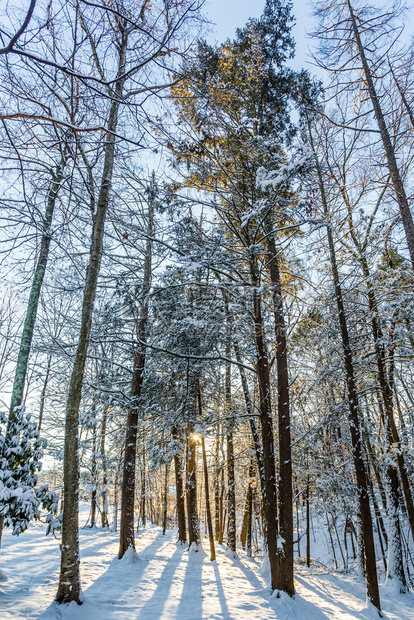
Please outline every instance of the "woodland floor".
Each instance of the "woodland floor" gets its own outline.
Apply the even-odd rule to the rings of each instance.
[[[236,559],[230,559],[225,556],[225,547],[217,547],[217,562],[210,562],[207,554],[189,554],[184,547],[176,545],[176,532],[169,530],[164,537],[159,527],[150,526],[141,531],[136,538],[138,556],[116,560],[118,537],[116,532],[97,529],[81,529],[81,574],[85,601],[83,605],[56,606],[53,602],[59,575],[59,544],[57,540],[44,536],[44,527],[35,523],[20,538],[13,537],[6,529],[1,556],[1,567],[7,577],[7,581],[0,582],[0,620],[19,620],[25,618],[47,620],[174,620],[224,619],[239,620],[312,620],[333,619],[337,620],[366,619],[376,617],[366,604],[363,584],[358,577],[314,566],[309,569],[300,565],[296,568],[296,582],[297,594],[294,600],[284,597],[278,599],[271,595],[264,578],[260,573],[260,558],[251,559],[243,555]],[[397,595],[386,585],[381,587],[381,596],[385,617],[391,620],[412,620],[414,616],[414,594]],[[208,540],[203,545],[208,549]]]

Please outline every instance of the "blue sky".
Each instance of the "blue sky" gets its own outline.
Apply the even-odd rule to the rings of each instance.
[[[206,15],[211,21],[216,23],[212,28],[212,32],[209,38],[217,42],[221,42],[228,38],[234,36],[236,28],[243,26],[249,17],[260,17],[266,0],[206,0],[204,11]],[[309,42],[306,38],[306,30],[312,28],[311,9],[309,0],[293,0],[293,12],[297,23],[294,29],[294,34],[296,42],[296,58],[293,64],[295,69],[306,65],[308,53],[308,46]]]

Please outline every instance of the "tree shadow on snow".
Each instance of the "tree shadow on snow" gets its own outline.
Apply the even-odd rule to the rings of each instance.
[[[160,536],[158,536],[135,555],[128,552],[120,561],[116,556],[111,562],[106,571],[97,579],[84,591],[85,599],[95,603],[111,605],[111,610],[122,610],[125,606],[126,601],[130,600],[133,592],[140,588],[145,588],[145,584],[147,580],[145,574],[149,566],[149,563],[164,545],[167,541]],[[119,585],[121,581],[123,585],[122,596],[120,599]]]
[[[147,600],[139,612],[136,620],[154,620],[161,617],[165,603],[170,594],[172,584],[176,570],[179,565],[179,559],[186,550],[186,546],[178,546],[177,548],[165,566],[159,578],[158,584],[150,599]]]
[[[184,582],[179,605],[175,617],[180,620],[201,620],[202,616],[202,570],[203,566],[202,557],[198,560],[190,555],[188,561],[184,578]]]
[[[214,562],[213,565],[217,588],[218,595],[224,618],[230,618],[230,614],[229,609],[227,604],[223,587],[218,567],[216,562]]]
[[[275,611],[275,617],[279,617],[279,609],[282,604],[288,612],[288,617],[297,618],[301,620],[328,620],[329,617],[319,608],[311,602],[308,601],[298,594],[292,600],[287,594],[279,598],[270,595],[270,590],[269,586],[264,586],[253,571],[247,566],[243,562],[240,558],[235,558],[234,563],[243,573],[255,590],[250,594],[253,596],[259,596],[265,599],[268,603]]]

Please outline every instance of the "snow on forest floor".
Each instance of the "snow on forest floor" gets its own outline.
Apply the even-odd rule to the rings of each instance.
[[[18,538],[5,531],[1,553],[1,567],[8,577],[7,581],[0,582],[0,620],[18,620],[26,618],[46,620],[193,620],[204,619],[225,620],[274,620],[371,619],[376,616],[366,606],[363,582],[355,576],[314,568],[296,567],[296,582],[297,594],[294,600],[286,596],[278,599],[271,595],[265,580],[261,575],[259,559],[249,559],[244,555],[236,559],[230,559],[225,556],[225,548],[217,545],[217,561],[212,563],[206,554],[187,553],[186,547],[176,545],[176,532],[169,530],[164,537],[159,527],[149,526],[136,536],[137,557],[126,557],[120,561],[116,558],[118,546],[118,533],[106,530],[80,529],[82,586],[85,600],[83,605],[56,606],[53,602],[58,582],[60,554],[58,540],[44,536],[44,527],[39,524],[32,524],[27,532]],[[381,592],[385,617],[391,620],[412,620],[414,616],[414,595],[396,595],[382,585]],[[207,539],[203,545],[208,549]]]

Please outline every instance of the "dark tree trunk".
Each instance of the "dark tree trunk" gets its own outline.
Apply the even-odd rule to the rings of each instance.
[[[380,600],[376,564],[375,549],[367,479],[362,443],[358,397],[355,383],[352,353],[338,270],[331,226],[328,221],[329,213],[322,172],[314,148],[310,126],[309,131],[312,148],[314,152],[324,214],[327,221],[327,234],[330,258],[342,345],[343,349],[345,374],[348,394],[348,412],[353,458],[356,476],[363,545],[367,595],[371,603],[380,611]]]
[[[381,106],[380,100],[376,90],[372,73],[366,55],[366,51],[363,45],[353,7],[352,6],[350,0],[347,0],[352,29],[365,76],[365,81],[374,111],[375,116],[381,137],[392,181],[404,228],[413,270],[414,270],[414,225],[408,201],[403,182],[398,165],[396,155]]]
[[[142,452],[141,478],[141,497],[140,501],[141,513],[141,518],[142,526],[145,527],[146,525],[146,495],[147,491],[146,476],[146,454],[145,447],[144,445]]]
[[[306,496],[306,563],[309,568],[311,565],[311,556],[310,547],[311,549],[310,540],[310,488],[309,475],[307,479]]]
[[[96,525],[96,517],[97,495],[97,461],[96,456],[97,442],[96,425],[95,423],[93,430],[92,450],[91,463],[91,484],[92,488],[91,495],[91,511],[90,528],[94,528]],[[93,411],[95,411],[95,402],[93,405]]]
[[[263,463],[265,483],[265,491],[263,495],[264,527],[264,540],[269,559],[271,586],[272,590],[278,589],[280,584],[277,542],[278,536],[277,504],[276,480],[271,400],[269,364],[267,346],[265,340],[259,288],[259,281],[256,258],[252,250],[250,254],[250,270],[252,286],[254,330],[257,358],[257,369],[260,399],[260,418],[262,434]]]
[[[197,550],[201,542],[200,530],[197,506],[196,470],[196,453],[197,441],[194,432],[194,427],[190,425],[188,430],[187,451],[187,471],[186,486],[187,508],[189,547],[195,545],[194,550]]]
[[[168,465],[166,462],[165,467],[164,492],[163,497],[163,519],[162,523],[163,531],[163,535],[165,535],[166,531],[167,524],[167,520],[168,498]]]
[[[289,383],[287,353],[287,343],[280,275],[275,240],[270,219],[266,227],[268,250],[268,266],[273,292],[273,303],[276,343],[277,387],[278,397],[279,465],[279,531],[277,560],[278,568],[278,582],[277,589],[294,596],[294,562],[293,539],[294,526],[293,507],[292,475],[291,432],[289,397]]]
[[[208,470],[207,465],[207,461],[204,437],[201,437],[201,442],[203,461],[204,478],[205,488],[205,496],[206,506],[207,522],[209,539],[210,549],[210,560],[215,561],[216,559],[214,537],[214,533],[213,530],[211,510],[209,490]]]
[[[214,491],[215,513],[215,540],[218,542],[221,538],[220,525],[221,527],[220,504],[220,469],[219,465],[220,451],[220,428],[218,425],[215,444],[215,461],[214,484]]]
[[[231,366],[229,362],[226,362],[225,377],[225,402],[226,424],[227,473],[227,511],[228,515],[227,532],[227,552],[232,555],[236,555],[236,503],[235,480],[234,449],[233,437],[234,427],[234,415],[232,411],[231,386]],[[231,352],[231,318],[229,314],[227,299],[225,299],[227,336],[226,341],[226,356],[229,360]]]
[[[122,485],[121,508],[120,540],[118,556],[120,560],[130,547],[135,549],[134,526],[134,512],[136,465],[136,454],[139,408],[146,357],[146,349],[145,345],[148,319],[148,295],[151,284],[152,258],[152,235],[154,222],[153,205],[151,199],[149,203],[147,238],[147,245],[145,255],[140,318],[137,330],[137,342],[134,353],[134,365],[131,386],[131,396],[132,402],[128,409],[124,455],[124,464]]]
[[[263,459],[263,453],[258,431],[255,420],[253,405],[247,380],[244,368],[241,366],[242,360],[239,348],[237,344],[233,342],[233,347],[235,351],[236,359],[239,364],[239,369],[247,412],[249,416],[249,421],[252,437],[257,463],[262,494],[264,493],[265,485]]]
[[[183,486],[182,471],[181,458],[179,454],[175,454],[174,457],[175,477],[176,485],[176,501],[177,509],[178,531],[178,543],[185,543],[187,538],[186,533],[185,512],[184,491]],[[178,440],[178,430],[175,426],[172,430],[172,436],[174,440]]]
[[[108,483],[107,474],[107,465],[105,447],[106,432],[107,418],[108,409],[109,408],[105,407],[103,413],[101,431],[101,441],[100,450],[102,462],[102,467],[103,477],[102,482],[103,486],[102,491],[102,503],[101,522],[102,528],[109,527],[108,516],[108,492],[107,487]]]

